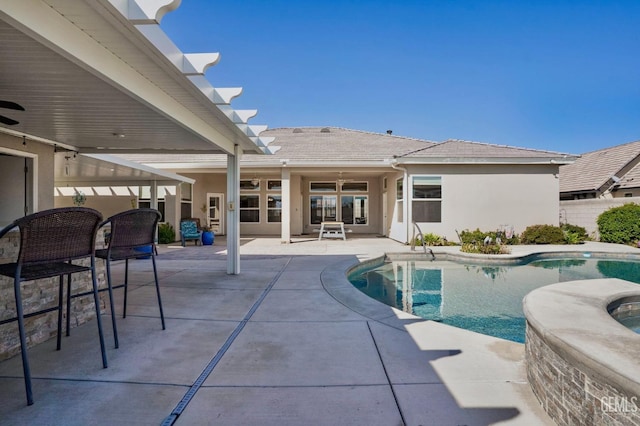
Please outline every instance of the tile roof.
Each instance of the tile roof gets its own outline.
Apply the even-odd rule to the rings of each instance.
[[[547,158],[551,159],[556,158],[569,157],[569,155],[561,153],[555,152],[522,148],[484,143],[450,139],[446,141],[439,143],[405,155],[404,157],[433,157],[437,158],[441,157],[460,158]]]
[[[273,155],[244,154],[241,162],[247,164],[280,166],[281,160],[286,159],[292,163],[320,165],[328,165],[348,162],[352,163],[387,164],[382,162],[395,158],[403,159],[408,162],[433,159],[437,161],[444,159],[450,159],[462,161],[473,161],[477,159],[549,160],[571,161],[574,157],[561,153],[457,140],[448,140],[440,143],[412,138],[333,127],[291,127],[266,130],[259,135],[263,138],[275,137],[275,141],[269,145],[282,147]],[[126,159],[147,164],[173,162],[187,164],[203,163],[226,166],[226,156],[199,154],[164,154],[160,155],[126,154]]]
[[[614,175],[622,179],[620,187],[639,186],[630,180],[640,181],[640,171],[637,166],[622,176],[621,170],[640,155],[640,140],[595,151],[585,153],[572,164],[560,166],[560,192],[594,191],[599,189],[609,181]]]
[[[273,137],[277,139],[272,143],[282,148],[275,154],[280,158],[286,158],[291,160],[320,162],[341,160],[356,161],[379,161],[390,159],[395,155],[401,155],[435,145],[434,142],[398,136],[332,127],[301,127],[297,128],[279,128],[263,132],[260,136]]]

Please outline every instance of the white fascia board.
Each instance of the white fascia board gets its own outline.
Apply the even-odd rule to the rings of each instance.
[[[464,157],[460,158],[452,157],[445,157],[439,158],[395,158],[389,161],[394,164],[403,164],[407,165],[414,164],[418,165],[423,164],[507,164],[512,165],[523,164],[555,164],[559,165],[570,164],[575,161],[575,157],[557,158],[543,158],[535,157],[513,158],[504,158],[500,157],[492,158],[472,158]]]
[[[39,0],[0,0],[0,12],[9,19],[12,24],[51,49],[103,80],[108,82],[134,98],[196,134],[203,139],[231,154],[236,142],[230,140],[209,123],[198,117],[169,95],[157,85],[150,81],[63,16],[50,7],[44,7]]]
[[[107,154],[79,154],[87,157],[130,168],[135,170],[139,170],[156,175],[159,178],[156,180],[166,180],[182,182],[193,184],[196,180],[189,178],[153,167],[147,165],[126,160],[125,159]]]

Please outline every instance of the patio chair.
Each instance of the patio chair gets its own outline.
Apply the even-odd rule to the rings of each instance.
[[[202,232],[198,227],[198,225],[196,221],[192,219],[182,219],[180,223],[181,243],[184,248],[186,245],[186,241],[190,240],[194,240],[196,245],[201,244]]]
[[[106,249],[96,250],[96,257],[106,260],[107,288],[100,291],[108,290],[109,296],[115,348],[119,347],[116,319],[113,297],[113,289],[124,288],[123,318],[126,318],[128,283],[128,273],[129,259],[151,258],[153,266],[154,279],[161,321],[163,331],[165,327],[165,323],[159,285],[156,263],[155,235],[158,222],[161,216],[160,212],[154,209],[144,208],[138,208],[119,213],[108,218],[100,226],[110,225],[110,238]],[[117,285],[112,284],[111,262],[125,260],[125,268],[124,283]]]
[[[80,207],[70,207],[47,210],[32,214],[16,220],[0,231],[0,239],[11,230],[17,227],[20,233],[20,247],[17,261],[0,265],[0,274],[14,279],[14,287],[16,310],[16,317],[4,320],[0,324],[17,321],[19,334],[27,401],[28,406],[34,403],[31,381],[31,375],[27,351],[24,318],[58,310],[57,351],[61,346],[61,332],[63,287],[64,275],[68,277],[68,290],[71,282],[71,274],[90,271],[92,280],[92,291],[83,294],[93,294],[102,356],[103,367],[107,369],[107,360],[99,304],[99,299],[95,265],[95,244],[98,227],[103,217],[97,210]],[[22,303],[21,282],[59,276],[58,306],[24,314]],[[89,265],[72,263],[81,259],[89,259]]]

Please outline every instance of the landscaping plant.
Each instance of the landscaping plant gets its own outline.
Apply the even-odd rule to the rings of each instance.
[[[597,220],[598,227],[601,241],[610,243],[631,244],[638,242],[640,239],[640,205],[631,203],[612,208],[600,214]]]
[[[161,244],[169,244],[174,242],[176,234],[171,224],[167,223],[160,223],[158,227],[158,242]]]

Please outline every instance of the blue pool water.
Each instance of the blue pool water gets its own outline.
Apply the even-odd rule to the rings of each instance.
[[[525,295],[536,288],[550,284],[567,281],[611,277],[640,283],[640,262],[606,259],[585,258],[538,260],[523,265],[497,266],[458,263],[451,261],[396,261],[371,269],[352,274],[349,278],[355,287],[376,300],[423,318],[437,321],[473,331],[522,343],[525,337],[525,321],[521,303]]]

